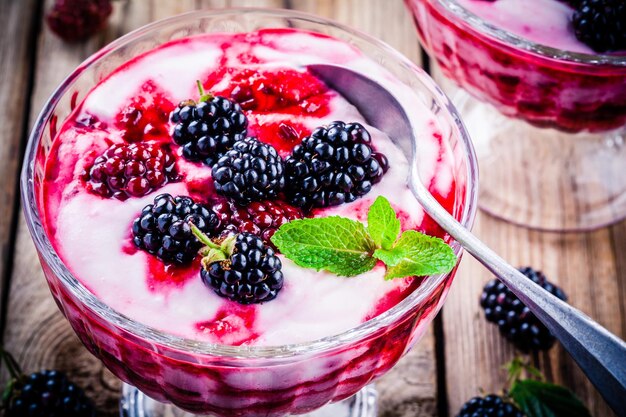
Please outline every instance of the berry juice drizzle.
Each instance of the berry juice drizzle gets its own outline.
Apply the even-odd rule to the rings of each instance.
[[[195,80],[201,80],[207,91],[239,101],[249,120],[248,134],[274,146],[283,157],[316,127],[337,120],[363,123],[371,133],[374,148],[389,157],[390,169],[366,196],[348,204],[313,211],[314,216],[339,215],[365,221],[368,207],[378,195],[385,195],[401,215],[404,227],[442,236],[442,232],[424,214],[406,185],[409,170],[406,157],[385,134],[367,126],[355,108],[302,67],[311,62],[339,63],[363,69],[398,91],[404,87],[389,80],[389,76],[345,43],[320,35],[292,30],[267,30],[244,34],[214,34],[174,41],[129,61],[92,89],[60,128],[47,161],[43,193],[45,216],[44,225],[58,253],[80,281],[105,303],[129,317],[157,329],[192,339],[232,345],[277,345],[309,341],[345,331],[393,307],[418,286],[420,280],[409,279],[384,281],[384,266],[350,279],[299,267],[281,256],[286,285],[274,301],[254,306],[242,306],[217,296],[200,281],[198,259],[189,267],[166,266],[152,256],[133,247],[129,225],[157,194],[187,195],[210,207],[218,207],[224,198],[215,195],[209,166],[184,160],[169,135],[172,125],[166,117],[179,101],[198,98]],[[176,177],[146,195],[104,198],[88,189],[85,170],[113,144],[135,144],[144,142],[169,148],[176,159]],[[456,193],[451,151],[444,146],[441,131],[430,111],[418,101],[410,102],[421,137],[420,169],[433,194],[452,212]]]

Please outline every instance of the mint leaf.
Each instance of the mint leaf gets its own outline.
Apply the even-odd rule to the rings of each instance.
[[[456,257],[453,251],[443,240],[411,230],[405,232],[397,239],[401,226],[394,209],[385,197],[379,196],[369,209],[367,229],[361,222],[337,216],[296,220],[282,225],[271,239],[282,254],[301,266],[318,270],[325,270],[343,276],[354,276],[372,270],[379,259],[387,266],[386,279],[400,278],[411,276],[424,276],[450,272],[456,263]]]
[[[516,381],[509,393],[520,408],[527,417],[591,417],[591,415],[582,402],[570,391],[564,387],[544,382],[529,379],[521,381]]]
[[[375,266],[377,260],[371,256],[376,247],[362,223],[350,219],[336,216],[302,219],[283,224],[271,239],[278,249],[288,258],[294,261],[297,265],[318,270],[323,269],[341,276],[354,276],[370,270]]]
[[[394,210],[388,200],[380,195],[370,207],[368,213],[368,224],[367,229],[371,237],[377,246],[381,247],[386,250],[391,249],[399,234],[401,227],[400,222]],[[382,258],[381,260],[386,263]]]
[[[405,255],[405,251],[402,249],[398,249],[394,248],[390,250],[378,249],[374,252],[373,256],[378,259],[382,261],[385,265],[389,267],[391,266],[395,266],[403,259]]]
[[[413,230],[409,230],[404,232],[391,251],[393,254],[386,253],[382,256],[395,261],[392,266],[388,266],[385,279],[401,278],[411,276],[424,276],[450,272],[456,263],[456,256],[450,247],[441,239],[423,234]],[[376,251],[373,256],[381,256],[381,251]],[[384,262],[384,259],[379,258]]]

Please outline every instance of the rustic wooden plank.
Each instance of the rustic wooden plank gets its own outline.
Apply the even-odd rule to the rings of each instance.
[[[543,271],[551,281],[562,287],[569,296],[569,302],[622,338],[626,336],[626,323],[624,319],[625,303],[626,272],[623,255],[626,243],[626,223],[589,233],[563,234],[529,231],[500,221],[480,213],[474,232],[512,264],[518,266],[530,265]],[[498,367],[514,358],[517,353],[500,335],[496,326],[486,322],[477,301],[483,285],[493,277],[475,260],[468,258],[460,270],[443,311],[443,327],[445,339],[446,378],[450,415],[454,415],[465,400],[479,393],[479,389],[489,392],[497,391],[503,387],[507,375]],[[567,386],[575,392],[589,408],[594,416],[615,416],[564,349],[558,344],[548,352],[531,357],[550,381]]]
[[[419,65],[421,61],[421,51],[412,17],[405,7],[402,1],[358,0],[287,0],[286,4],[291,8],[312,13],[332,19],[360,30],[389,44],[414,62]]]
[[[475,234],[513,265],[530,266],[543,271],[550,280],[563,288],[569,297],[569,302],[622,338],[626,338],[626,263],[623,256],[626,245],[626,222],[589,233],[549,233],[534,231],[512,225],[480,212],[474,230]],[[487,393],[500,391],[504,386],[507,374],[499,368],[520,353],[501,337],[496,326],[487,322],[477,300],[485,283],[494,277],[469,255],[463,262],[442,313],[445,351],[445,374],[449,414],[454,416],[465,401],[483,391]],[[583,401],[594,416],[610,417],[615,415],[563,348],[558,344],[548,352],[532,356],[533,361],[550,381],[570,387]],[[451,92],[453,88],[437,69],[433,68],[435,78],[445,91]],[[517,192],[504,181],[499,192],[508,193]]]
[[[4,292],[7,287],[5,283],[9,278],[13,245],[12,236],[16,219],[15,213],[17,194],[16,183],[19,171],[24,125],[27,120],[27,106],[31,80],[33,55],[31,51],[36,32],[37,20],[35,15],[39,13],[38,0],[27,0],[23,1],[0,1],[0,39],[9,41],[0,41],[0,113],[0,162],[0,195],[0,264],[0,286],[2,293],[0,300],[0,310],[2,314],[0,321],[0,327],[4,325]]]

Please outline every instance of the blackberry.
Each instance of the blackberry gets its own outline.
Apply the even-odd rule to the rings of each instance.
[[[66,41],[80,41],[88,38],[105,27],[107,21],[113,10],[111,0],[56,0],[46,17],[47,24],[53,32]]]
[[[259,237],[250,233],[242,233],[228,236],[218,246],[195,228],[196,237],[208,246],[201,250],[204,256],[202,260],[201,277],[204,283],[218,295],[242,304],[249,304],[266,302],[274,299],[283,286],[282,264],[272,248],[264,244],[263,240]]]
[[[270,245],[275,250],[275,246],[271,243],[270,239],[279,227],[290,221],[302,218],[303,214],[300,209],[292,206],[285,202],[278,200],[273,201],[268,201],[254,202],[245,207],[239,206],[232,201],[220,202],[212,206],[212,210],[216,213],[225,231],[236,233],[239,232],[248,232],[260,236],[266,244]]]
[[[524,415],[515,405],[496,395],[492,394],[484,397],[475,397],[466,402],[462,407],[456,417],[524,417]]]
[[[290,203],[306,210],[316,207],[331,206],[353,201],[369,192],[374,184],[380,181],[388,168],[387,158],[383,154],[374,152],[371,146],[371,139],[367,130],[359,123],[346,124],[340,121],[336,121],[327,126],[317,128],[310,136],[303,139],[300,145],[295,146],[292,154],[285,163],[286,194]]]
[[[15,380],[6,410],[6,417],[95,417],[95,407],[91,400],[87,398],[82,389],[70,381],[64,373],[51,370],[47,370],[20,377]]]
[[[182,102],[170,115],[170,121],[175,124],[171,134],[174,142],[182,147],[182,156],[191,162],[201,161],[211,167],[217,160],[237,142],[246,137],[248,121],[239,104],[223,97],[206,95],[204,91],[202,85],[198,82],[201,97],[198,103],[192,100]]]
[[[555,340],[553,336],[549,331],[511,291],[500,281],[493,279],[485,285],[480,300],[480,304],[484,311],[487,320],[498,325],[500,332],[521,351],[525,352],[550,349]],[[561,289],[548,281],[544,274],[529,267],[518,269],[527,277],[560,299],[566,301],[567,297]]]
[[[246,205],[253,201],[275,198],[285,185],[283,161],[273,146],[263,143],[252,136],[234,144],[232,148],[213,165],[212,171],[215,187],[217,193],[233,200],[242,205]]]
[[[134,221],[132,226],[133,240],[135,246],[157,257],[167,263],[186,264],[191,262],[195,257],[201,245],[194,236],[189,223],[191,222],[204,233],[214,236],[219,227],[219,220],[213,211],[204,206],[193,201],[190,197],[182,196],[173,197],[169,194],[161,194],[155,197],[153,204],[146,205],[139,216]]]
[[[96,158],[92,165],[85,168],[81,174],[81,178],[86,184],[86,190],[106,198],[114,197],[120,200],[125,200],[130,197],[138,197],[146,195],[169,182],[179,181],[175,159],[168,147],[147,143],[136,143],[134,144],[115,144],[111,146],[101,155]]]
[[[626,2],[623,0],[583,0],[578,5],[573,16],[573,24],[576,37],[582,42],[588,45],[596,52],[602,52],[626,49]]]

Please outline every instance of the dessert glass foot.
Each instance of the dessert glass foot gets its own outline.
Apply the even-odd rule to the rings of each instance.
[[[479,206],[492,215],[515,224],[535,229],[551,231],[581,231],[594,229],[612,224],[626,217],[626,176],[624,172],[626,157],[626,127],[608,132],[594,134],[585,132],[572,134],[550,129],[535,127],[521,120],[505,116],[491,105],[477,100],[463,90],[456,88],[455,92],[449,91],[474,141],[480,169]]]
[[[161,403],[150,398],[134,387],[125,383],[122,392],[122,398],[120,404],[120,413],[121,417],[194,417],[199,415],[189,413],[181,410],[172,405]],[[325,406],[315,411],[299,416],[304,417],[376,417],[377,413],[377,393],[373,385],[369,385],[362,389],[353,396],[343,401]]]

